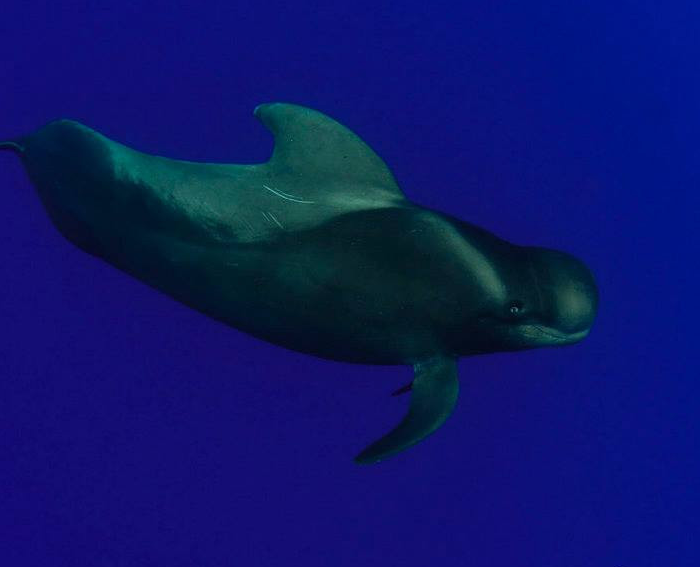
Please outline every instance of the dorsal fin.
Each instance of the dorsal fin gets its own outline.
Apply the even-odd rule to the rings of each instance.
[[[284,103],[270,103],[257,106],[253,114],[274,134],[275,144],[273,155],[267,165],[276,173],[302,177],[309,181],[321,178],[382,189],[399,197],[404,197],[389,169],[379,156],[352,131],[320,112],[301,106]]]

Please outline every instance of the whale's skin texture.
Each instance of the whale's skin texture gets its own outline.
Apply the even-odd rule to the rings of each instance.
[[[288,103],[261,104],[254,113],[275,135],[275,150],[267,163],[249,165],[194,163],[145,154],[113,141],[76,121],[55,120],[33,134],[0,144],[19,155],[54,225],[70,242],[187,305],[240,330],[280,346],[332,360],[369,364],[412,364],[415,375],[410,411],[398,427],[358,455],[358,463],[374,463],[418,442],[442,424],[455,404],[458,388],[456,362],[459,356],[570,344],[587,336],[597,310],[598,294],[592,274],[582,262],[564,252],[511,244],[480,228],[446,214],[418,206],[404,196],[386,165],[363,141],[345,127],[317,111]]]

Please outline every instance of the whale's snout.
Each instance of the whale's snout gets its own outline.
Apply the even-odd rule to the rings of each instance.
[[[570,338],[566,342],[576,342],[587,335],[596,316],[598,305],[598,289],[591,271],[583,262],[568,254],[554,250],[538,249],[533,259],[538,290],[542,303],[542,320],[547,327],[554,330],[563,337]]]

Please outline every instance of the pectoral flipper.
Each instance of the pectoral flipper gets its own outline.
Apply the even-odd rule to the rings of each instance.
[[[453,411],[458,395],[457,359],[445,356],[437,356],[414,365],[415,378],[412,384],[411,404],[408,413],[395,429],[363,450],[354,460],[360,464],[370,464],[378,462],[417,443],[440,427]]]

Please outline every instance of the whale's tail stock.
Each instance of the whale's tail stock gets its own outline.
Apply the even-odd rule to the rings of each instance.
[[[19,154],[24,154],[25,149],[22,145],[14,141],[0,141],[0,150],[5,150],[12,151]]]

